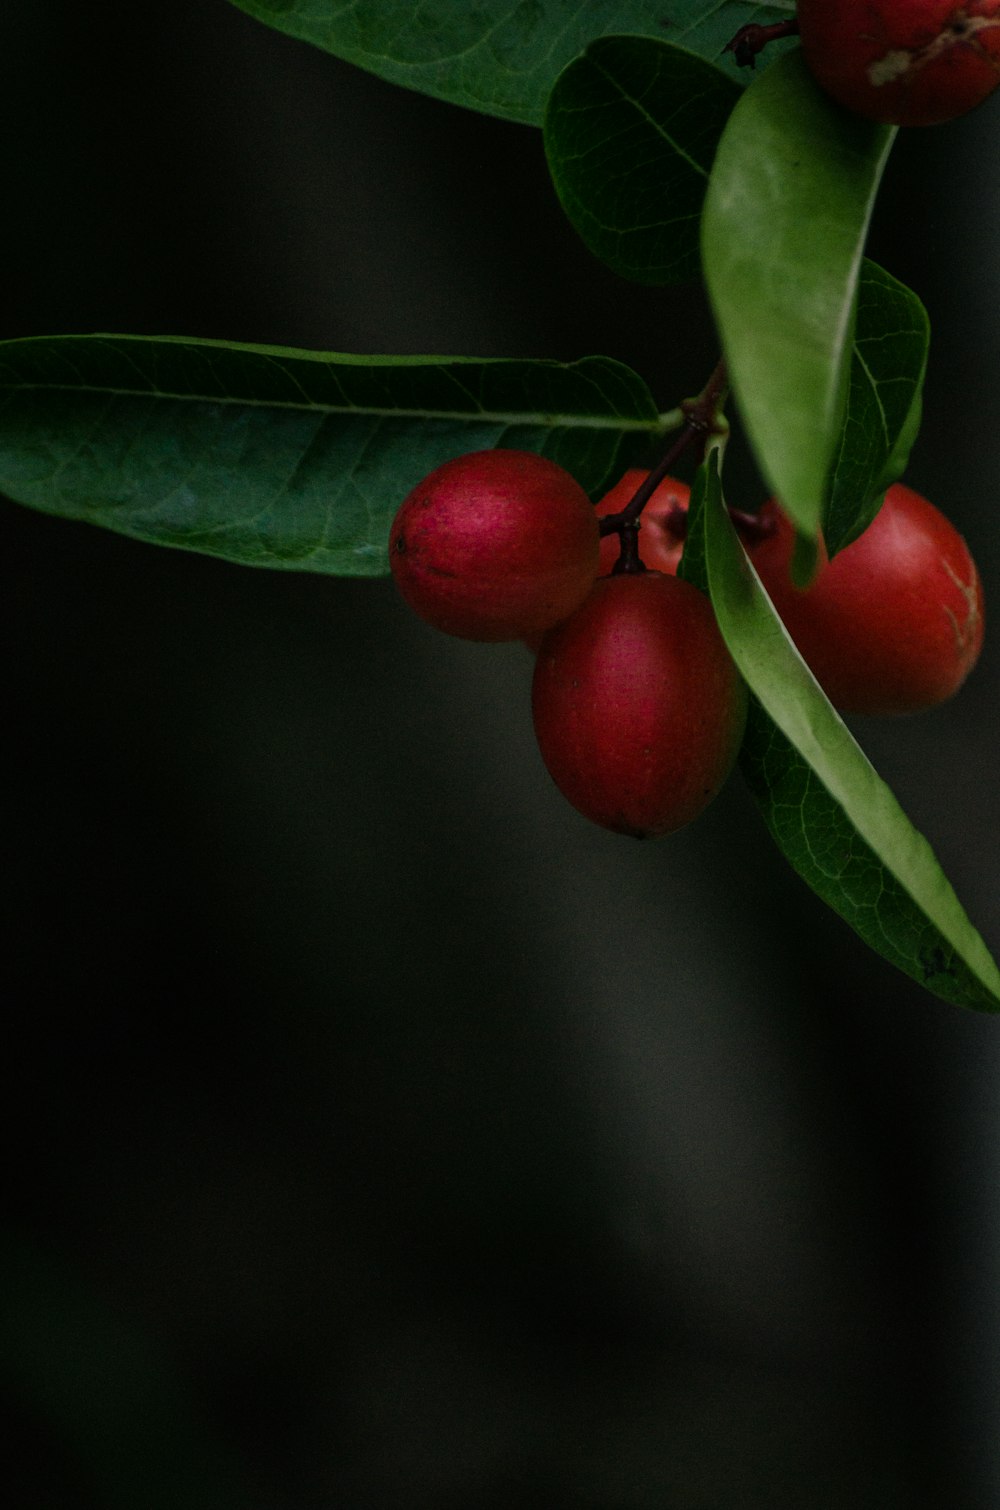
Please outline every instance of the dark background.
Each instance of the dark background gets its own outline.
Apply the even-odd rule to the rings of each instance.
[[[557,1510],[891,1510],[895,1506],[989,1510],[1000,1501],[998,1022],[937,1003],[873,956],[784,869],[737,779],[697,825],[653,846],[593,830],[557,797],[532,746],[525,651],[448,641],[409,618],[388,584],[266,574],[150,547],[3,505],[5,794],[3,1143],[7,1154],[0,1256],[1,1475],[18,1510],[504,1510],[541,1505]],[[539,133],[399,91],[253,22],[222,0],[31,2],[0,13],[1,335],[104,330],[197,335],[348,351],[619,357],[644,372],[664,408],[700,387],[717,354],[701,291],[632,289],[590,261],[563,220],[546,177]],[[1000,578],[998,97],[962,123],[899,140],[880,202],[870,250],[926,299],[935,329],[925,425],[908,477],[968,534],[991,594]],[[857,724],[861,740],[933,843],[974,919],[998,946],[996,743],[1000,654],[993,644],[956,704],[912,721]],[[736,448],[733,496],[755,505],[760,487]]]

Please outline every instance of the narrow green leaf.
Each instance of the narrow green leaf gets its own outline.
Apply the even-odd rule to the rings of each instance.
[[[347,575],[377,576],[388,571],[386,547],[391,518],[407,493],[431,468],[456,455],[500,445],[542,452],[565,466],[593,494],[626,468],[638,444],[660,434],[661,424],[647,387],[629,368],[600,356],[569,364],[544,361],[481,361],[457,358],[362,358],[204,341],[122,336],[67,336],[0,342],[0,490],[11,499],[49,513],[98,524],[144,541],[217,555],[243,564]]]
[[[711,165],[722,129],[741,92],[735,81],[695,55],[664,42],[639,37],[608,37],[594,43],[560,75],[550,98],[543,125],[549,169],[567,216],[593,254],[623,276],[643,284],[662,284],[696,278],[700,274],[699,222]]]
[[[688,507],[684,547],[676,574],[708,595],[709,585],[705,543],[705,507],[710,477],[718,478],[717,464],[713,463],[711,467],[703,465],[698,468],[692,484]]]
[[[722,135],[706,198],[702,229],[704,270],[736,397],[760,470],[800,530],[814,538],[820,526],[831,468],[841,434],[848,388],[858,275],[871,209],[895,130],[849,115],[818,90],[796,51],[768,70],[740,99]]]
[[[711,464],[705,503],[706,550],[711,594],[722,633],[753,695],[740,765],[776,842],[798,873],[872,948],[942,999],[983,1010],[1000,1011],[1000,972],[942,872],[926,840],[914,828],[813,679],[777,617],[738,540],[725,509],[715,463]]]
[[[750,0],[673,0],[669,7],[657,0],[497,0],[491,5],[460,0],[352,0],[231,0],[236,6],[279,30],[306,41],[397,84],[489,114],[539,125],[547,97],[561,70],[594,39],[613,33],[633,32],[663,38],[726,67],[735,77],[737,69],[724,47],[742,25],[786,20],[794,11],[792,0],[757,5]],[[757,70],[766,67],[782,50],[781,43],[762,53]]]
[[[824,527],[825,541],[831,556],[855,539],[875,517],[887,487],[902,474],[919,427],[922,387],[926,368],[930,331],[926,310],[912,290],[866,259],[859,278],[856,328],[852,355],[847,412],[831,475],[831,486]]]

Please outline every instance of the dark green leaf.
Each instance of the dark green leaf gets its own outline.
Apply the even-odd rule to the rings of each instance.
[[[874,518],[887,487],[901,475],[919,426],[922,390],[930,333],[926,311],[914,292],[867,259],[861,270],[847,412],[831,476],[831,486],[824,528],[825,541],[831,556],[858,536]]]
[[[814,539],[821,523],[831,469],[843,424],[850,368],[857,283],[870,210],[895,130],[861,120],[836,106],[817,88],[796,52],[780,60],[741,97],[721,138],[706,198],[702,234],[704,269],[737,401],[761,472],[800,530]]]
[[[954,894],[925,839],[912,826],[814,680],[792,644],[750,566],[728,518],[714,465],[706,494],[705,536],[711,594],[722,633],[753,695],[741,765],[774,839],[797,872],[872,948],[937,995],[952,1002],[984,1010],[1000,1011],[1000,972]]]
[[[232,0],[240,8],[277,29],[305,40],[395,83],[480,111],[537,125],[541,122],[546,99],[560,71],[595,38],[615,33],[642,33],[672,42],[737,72],[724,47],[742,25],[788,19],[795,7],[789,0],[759,5],[746,0],[614,0],[496,0],[491,4],[454,0],[352,0]],[[770,47],[758,61],[758,71],[781,51]]]
[[[711,469],[706,465],[699,467],[692,484],[688,508],[684,547],[677,571],[678,576],[689,582],[708,595],[709,587],[705,546],[705,511],[706,495],[710,476],[718,477],[717,467],[714,463]]]
[[[702,59],[666,43],[637,37],[611,37],[596,42],[561,74],[550,98],[544,121],[545,145],[551,174],[567,216],[592,252],[621,275],[647,285],[697,278],[700,272],[699,221],[709,172],[721,131],[741,91],[736,82]]]
[[[631,370],[605,357],[573,363],[413,358],[360,358],[211,342],[118,336],[71,336],[0,342],[0,492],[45,512],[99,524],[145,541],[218,555],[245,564],[347,575],[377,575],[388,571],[386,545],[391,518],[407,493],[432,468],[455,455],[500,445],[542,452],[564,465],[594,494],[626,468],[636,444],[660,433],[660,422],[647,388]]]

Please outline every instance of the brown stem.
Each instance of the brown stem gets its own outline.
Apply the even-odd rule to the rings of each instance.
[[[694,399],[684,401],[680,407],[686,418],[682,430],[656,467],[649,473],[624,509],[601,519],[599,527],[602,536],[617,532],[621,537],[625,556],[626,530],[637,523],[645,505],[684,452],[697,443],[700,449],[699,462],[702,458],[710,435],[723,432],[724,426],[720,425],[720,415],[728,390],[725,360],[721,358],[701,393]],[[621,570],[631,570],[627,565]]]
[[[621,531],[621,548],[619,556],[610,575],[619,575],[623,574],[634,575],[644,573],[646,569],[639,554],[638,545],[639,521],[622,524]]]
[[[797,20],[792,19],[767,25],[751,24],[743,26],[725,46],[724,51],[732,51],[737,66],[755,68],[756,57],[770,42],[798,34],[799,27]]]
[[[725,360],[721,358],[702,391],[696,398],[682,402],[680,407],[684,415],[684,427],[656,467],[648,474],[624,509],[599,520],[600,536],[618,532],[621,543],[620,554],[611,574],[636,574],[645,571],[639,552],[638,543],[641,512],[681,455],[695,444],[699,446],[699,463],[703,458],[711,435],[725,433],[726,427],[720,416],[728,394],[728,379]],[[742,539],[750,546],[776,532],[776,519],[761,520],[758,516],[730,507],[728,513]],[[677,505],[663,521],[677,540],[686,538],[688,518],[686,508]]]

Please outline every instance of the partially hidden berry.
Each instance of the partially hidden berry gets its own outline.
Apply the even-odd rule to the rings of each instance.
[[[934,505],[904,484],[892,485],[872,525],[830,561],[821,547],[819,573],[805,591],[794,586],[790,573],[795,530],[774,499],[768,501],[759,517],[774,531],[750,548],[751,559],[785,627],[832,703],[842,711],[863,714],[903,714],[929,708],[949,699],[964,682],[980,654],[984,631],[983,589],[976,565],[962,536]]]
[[[640,515],[639,554],[647,569],[675,575],[683,550],[690,493],[689,485],[668,476],[658,486],[644,506]],[[596,511],[599,518],[620,512],[625,509],[649,474],[647,470],[631,468],[597,504]],[[613,533],[601,538],[599,576],[610,575],[617,561],[620,553],[620,535]]]
[[[640,558],[645,567],[669,575],[675,575],[684,549],[690,493],[689,485],[668,476],[661,482],[645,505],[641,514],[638,546]],[[627,471],[597,504],[595,511],[598,519],[623,511],[649,475],[648,470],[635,468]],[[600,538],[599,576],[612,574],[621,553],[621,536],[617,531]],[[525,636],[528,648],[537,653],[543,635]]]

